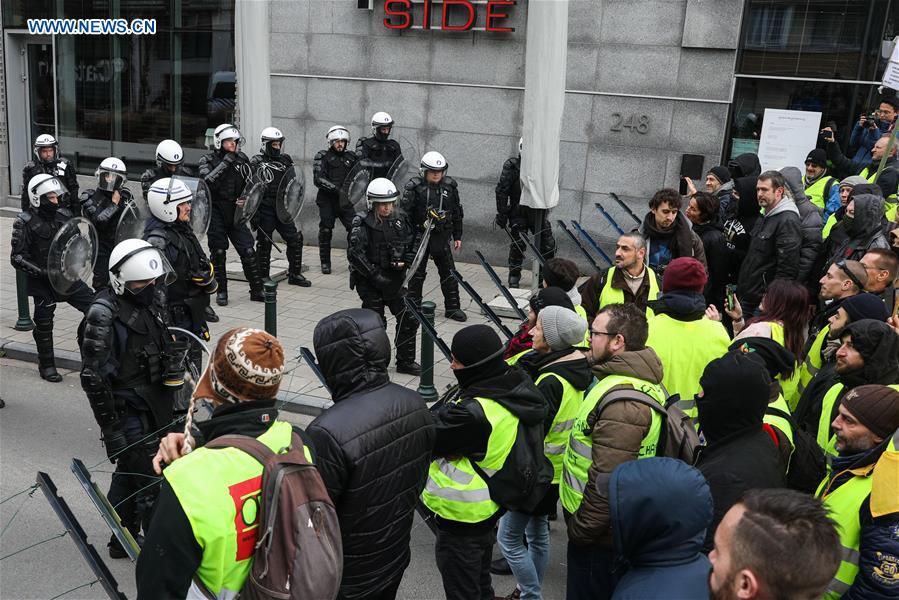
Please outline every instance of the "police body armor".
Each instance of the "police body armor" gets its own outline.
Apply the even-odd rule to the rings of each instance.
[[[405,211],[411,215],[416,227],[421,227],[430,217],[433,228],[429,240],[429,252],[434,253],[447,252],[449,239],[461,239],[463,211],[459,198],[457,184],[454,179],[445,176],[437,185],[430,185],[422,177],[414,177],[406,185],[403,201]]]
[[[371,168],[371,179],[389,176],[390,169],[397,160],[403,154],[398,142],[393,139],[379,140],[374,137],[367,137],[358,139],[356,150],[363,165]]]
[[[192,170],[182,164],[178,166],[175,172],[171,173],[164,167],[157,166],[146,170],[140,177],[141,186],[144,199],[146,200],[148,192],[153,183],[161,179],[179,175],[187,177],[193,177],[194,175]]]
[[[295,164],[289,154],[281,154],[279,157],[275,158],[260,154],[254,156],[250,161],[252,171],[257,174],[258,179],[267,184],[266,185],[261,203],[273,208],[275,207],[279,188],[284,176],[288,169]]]
[[[72,213],[64,208],[59,208],[51,215],[34,208],[18,214],[13,224],[11,261],[14,267],[28,274],[28,294],[33,295],[53,295],[47,276],[47,262],[51,244],[59,229],[72,217]]]
[[[30,205],[26,187],[33,177],[42,174],[46,174],[56,177],[63,182],[68,193],[68,205],[64,206],[76,216],[81,215],[79,200],[79,187],[74,168],[65,157],[58,155],[56,159],[48,163],[31,160],[23,166],[23,187],[21,201],[22,210],[27,211]]]
[[[501,176],[495,190],[497,207],[497,212],[511,217],[517,215],[521,195],[520,172],[520,155],[507,159],[503,166]]]
[[[383,220],[378,218],[373,210],[364,217],[356,216],[351,237],[362,235],[361,245],[351,240],[350,256],[351,272],[354,279],[358,277],[369,281],[379,275],[387,277],[390,281],[390,287],[381,290],[384,297],[390,297],[400,291],[405,273],[414,258],[415,249],[415,236],[407,220],[394,214]],[[397,267],[401,262],[403,267]],[[369,283],[375,287],[379,286]]]
[[[313,164],[313,183],[319,190],[316,198],[317,202],[327,199],[337,199],[347,176],[359,159],[355,152],[346,149],[342,154],[330,149],[320,151],[316,154]]]
[[[83,215],[93,223],[97,231],[98,241],[101,251],[111,252],[116,243],[116,231],[122,211],[132,196],[130,191],[125,187],[120,190],[120,200],[117,206],[112,201],[113,192],[97,189],[87,189],[83,195],[88,199],[82,204]]]
[[[249,158],[242,152],[237,152],[235,161],[229,165],[224,159],[227,152],[221,151],[215,151],[203,156],[200,161],[199,175],[205,182],[210,189],[213,204],[224,204],[232,209],[231,219],[227,222],[233,222],[233,211],[234,203],[243,190],[250,177]]]

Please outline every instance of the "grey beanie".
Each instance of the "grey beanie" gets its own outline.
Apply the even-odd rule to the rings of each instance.
[[[587,326],[586,320],[572,310],[558,306],[547,306],[538,313],[538,320],[542,326],[544,339],[551,350],[560,350],[578,345],[583,342]]]
[[[857,185],[862,184],[868,183],[866,179],[862,177],[858,176],[851,176],[846,178],[841,181],[839,187],[853,187]]]

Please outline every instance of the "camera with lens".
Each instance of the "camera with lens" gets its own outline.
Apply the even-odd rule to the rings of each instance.
[[[866,122],[866,127],[870,129],[875,129],[879,127],[879,121],[877,113],[873,112],[865,116]]]

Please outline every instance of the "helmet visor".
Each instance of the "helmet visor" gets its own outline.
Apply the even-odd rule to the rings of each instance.
[[[167,258],[156,247],[140,247],[128,253],[114,265],[110,265],[110,273],[124,283],[124,287],[132,294],[136,295],[140,293],[149,285],[169,285],[175,281],[177,276]]]
[[[98,188],[106,191],[113,192],[121,189],[126,181],[125,175],[119,172],[105,169],[100,169],[98,173]]]

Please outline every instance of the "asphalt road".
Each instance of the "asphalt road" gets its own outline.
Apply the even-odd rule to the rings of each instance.
[[[99,432],[78,381],[77,373],[61,371],[64,375],[63,383],[50,384],[37,377],[36,365],[0,358],[0,395],[7,403],[0,411],[0,502],[0,597],[14,599],[48,599],[67,592],[65,598],[103,599],[107,597],[99,585],[74,589],[96,579],[68,536],[51,539],[63,533],[64,528],[40,490],[5,499],[32,486],[38,470],[49,474],[97,550],[118,582],[120,590],[129,598],[135,598],[134,565],[127,560],[111,560],[105,552],[110,533],[70,469],[72,457],[80,458],[89,469],[102,491],[107,491],[112,468],[99,442]],[[405,574],[398,598],[412,600],[443,599],[442,585],[434,560],[434,539],[431,530],[416,517],[412,538],[412,561]],[[551,526],[551,560],[544,584],[544,599],[561,600],[564,596],[565,532],[560,520]],[[513,578],[493,576],[495,591],[503,596],[514,589]],[[284,413],[288,420],[301,425],[307,424],[311,418]],[[50,540],[30,549],[23,549],[42,540]]]

